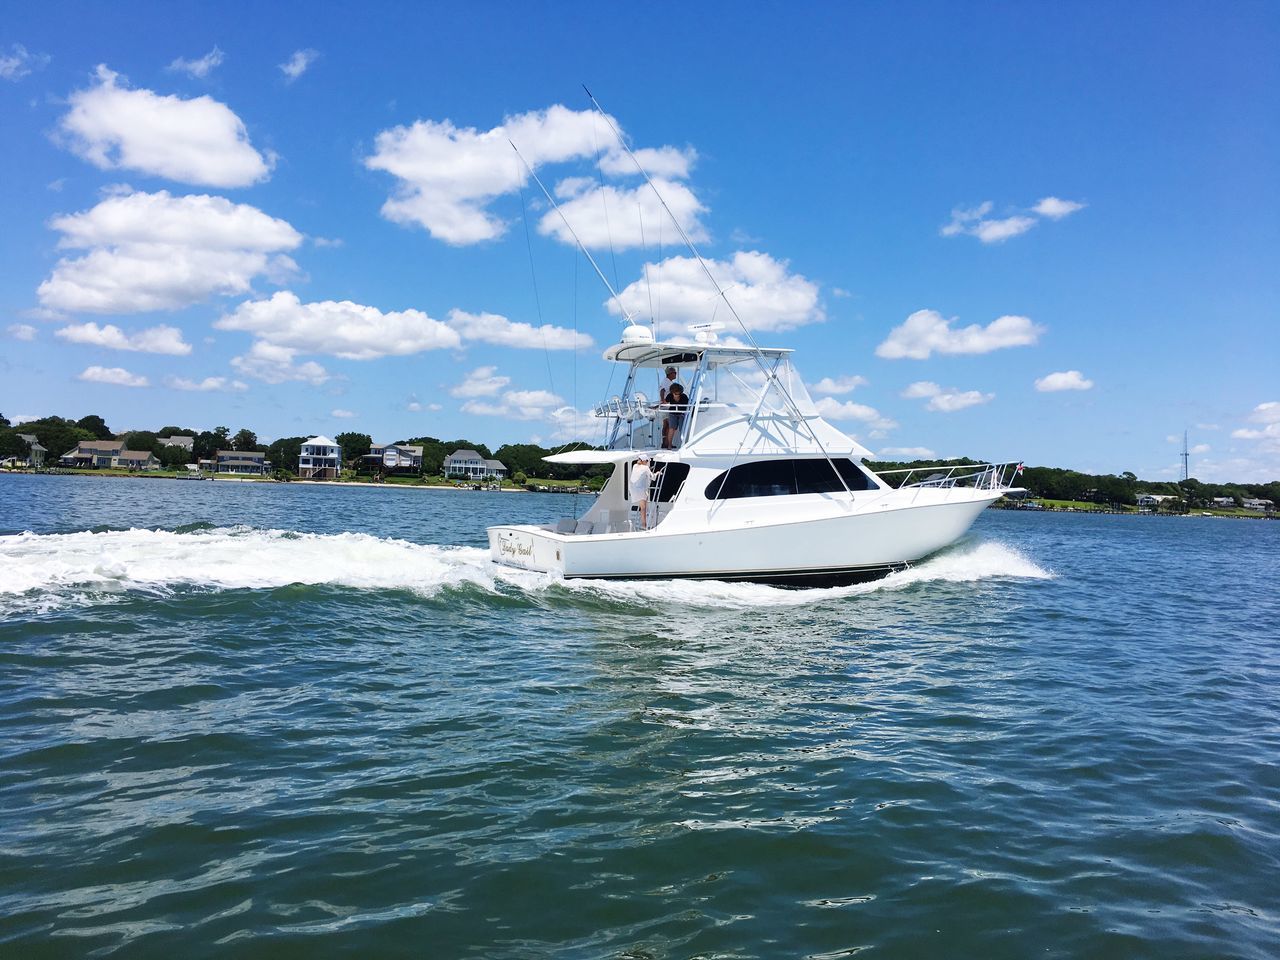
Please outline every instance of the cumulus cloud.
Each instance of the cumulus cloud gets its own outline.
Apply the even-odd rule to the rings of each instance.
[[[593,345],[592,337],[566,328],[545,324],[539,327],[491,313],[474,314],[456,309],[449,312],[448,325],[464,339],[509,347],[529,349],[570,350],[587,348]]]
[[[45,54],[34,54],[28,51],[23,45],[14,43],[8,54],[0,53],[0,79],[16,82],[29,75],[33,70],[42,68],[49,63],[50,57]]]
[[[829,420],[852,420],[864,422],[877,431],[889,430],[898,426],[897,422],[884,416],[873,407],[848,401],[839,401],[831,397],[824,397],[816,401],[815,406],[821,416]]]
[[[947,237],[962,235],[974,236],[985,244],[999,243],[1027,232],[1038,223],[1037,216],[1057,220],[1083,208],[1084,204],[1052,197],[1045,197],[1029,210],[1015,212],[1008,216],[997,218],[989,217],[994,208],[992,201],[986,201],[974,207],[953,207],[950,221],[940,229],[940,235]]]
[[[953,412],[973,406],[989,403],[996,395],[975,390],[961,391],[956,388],[942,388],[938,384],[928,381],[920,381],[911,384],[903,391],[902,396],[909,399],[928,399],[926,410],[938,412]]]
[[[687,179],[697,158],[696,150],[691,146],[680,148],[668,145],[658,148],[639,148],[632,152],[651,179]],[[632,159],[623,149],[615,149],[601,157],[599,168],[606,175],[617,176],[641,175]]]
[[[497,375],[497,368],[493,366],[482,366],[468,373],[461,383],[450,389],[450,394],[455,397],[466,398],[492,397],[498,394],[512,382],[509,377]]]
[[[1035,380],[1034,384],[1037,391],[1043,392],[1074,391],[1082,391],[1091,389],[1094,385],[1094,381],[1085,378],[1079,370],[1068,370],[1059,372],[1054,372]]]
[[[903,461],[919,459],[934,459],[937,455],[932,449],[920,446],[914,447],[885,447],[878,451],[877,460],[892,460]]]
[[[983,354],[1002,348],[1031,345],[1037,342],[1044,329],[1024,316],[1010,315],[1002,316],[984,327],[976,324],[961,328],[952,327],[955,318],[945,320],[937,311],[925,309],[912,313],[902,325],[893,329],[885,340],[876,349],[877,356],[890,359],[927,359],[934,352],[941,354]]]
[[[1248,418],[1251,422],[1269,424],[1280,423],[1280,401],[1271,401],[1258,404],[1250,414]]]
[[[7,331],[8,335],[13,338],[22,341],[32,341],[36,338],[37,330],[33,325],[16,323],[8,326]]]
[[[263,275],[277,276],[296,269],[296,264],[282,252],[296,248],[303,238],[288,222],[273,218],[251,206],[208,195],[172,196],[165,190],[154,193],[129,192],[109,197],[89,210],[53,218],[50,227],[62,233],[59,248],[88,250],[84,257],[60,259],[51,276],[37,289],[41,302],[47,309],[104,313],[126,313],[180,309],[216,295],[248,294],[253,278]]]
[[[112,324],[101,326],[91,321],[82,324],[68,326],[56,331],[55,336],[70,342],[118,350],[174,355],[189,355],[192,350],[191,345],[183,340],[182,330],[172,326],[161,325],[129,334]]]
[[[198,380],[169,376],[164,381],[166,386],[172,389],[193,392],[243,392],[248,390],[248,385],[241,381],[219,376],[211,376]]]
[[[1040,200],[1032,209],[1041,216],[1056,220],[1061,219],[1084,208],[1085,204],[1078,202],[1060,199],[1056,197],[1049,196]]]
[[[274,161],[252,147],[243,121],[224,104],[204,95],[190,100],[170,95],[159,95],[148,89],[130,89],[117,82],[119,75],[100,64],[96,72],[97,83],[88,89],[74,92],[70,98],[71,109],[61,118],[60,127],[72,150],[100,169],[130,169],[182,182],[219,187],[243,187],[268,178]]]
[[[787,260],[776,260],[766,253],[739,251],[729,261],[709,260],[707,265],[749,329],[760,331],[782,331],[827,319],[816,284],[801,275],[789,272]],[[649,315],[651,301],[658,314],[658,329],[666,333],[684,332],[689,324],[708,322],[714,318],[736,326],[696,259],[677,255],[655,264],[646,264],[640,278],[621,291],[619,297],[628,314],[636,317]],[[616,316],[621,312],[616,302],[609,300],[606,308]]]
[[[331,411],[331,417],[342,419],[352,419],[358,415],[350,410],[340,408],[336,408]]]
[[[865,386],[869,383],[865,378],[859,375],[852,375],[835,378],[825,377],[809,387],[810,391],[814,393],[830,395],[838,395],[851,392],[861,386]]]
[[[105,367],[94,365],[86,368],[78,377],[81,381],[129,387],[147,387],[150,381],[144,376],[134,374],[123,368],[115,367]]]
[[[364,161],[368,168],[388,172],[398,179],[396,191],[382,207],[382,215],[393,222],[421,225],[437,239],[458,246],[494,239],[504,233],[507,225],[484,208],[495,198],[519,190],[527,180],[527,171],[510,146],[513,141],[531,167],[594,155],[602,145],[606,150],[617,144],[609,130],[589,111],[575,111],[557,104],[545,110],[508,117],[498,126],[484,132],[472,127],[459,128],[449,121],[424,120],[382,131],[376,136],[374,153]]]
[[[459,410],[465,413],[484,416],[492,416],[525,421],[548,419],[553,412],[564,406],[564,400],[555,394],[545,390],[511,390],[491,400],[474,399],[463,403]]]
[[[317,386],[332,378],[325,368],[314,361],[296,363],[297,349],[259,340],[254,342],[247,353],[232,358],[231,364],[241,374],[272,384],[291,382],[304,382]]]
[[[286,83],[291,83],[303,75],[309,67],[319,56],[318,52],[312,49],[296,50],[287,61],[277,66],[285,76]]]
[[[574,234],[586,248],[624,250],[655,243],[661,225],[669,237],[674,233],[667,213],[658,197],[646,182],[631,188],[619,188],[609,184],[601,185],[586,178],[571,178],[558,183],[556,192],[560,200],[559,209],[546,212],[539,222],[538,231],[568,245],[574,245]],[[707,233],[698,217],[707,210],[689,187],[669,179],[654,177],[654,183],[674,216],[694,242],[706,241]]]
[[[202,57],[195,59],[175,58],[166,69],[171,72],[181,72],[198,79],[204,79],[218,66],[224,61],[224,53],[215,45],[209,52]]]
[[[384,312],[374,307],[343,301],[301,302],[297,295],[289,291],[279,291],[269,299],[245,302],[214,323],[215,328],[252,333],[262,342],[308,354],[326,354],[350,360],[368,360],[388,356],[404,356],[434,349],[459,347],[461,343],[459,335],[447,325],[417,310]]]

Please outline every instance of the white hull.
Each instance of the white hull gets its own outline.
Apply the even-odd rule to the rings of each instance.
[[[489,527],[491,554],[495,562],[572,578],[742,579],[787,583],[846,582],[879,577],[935,552],[959,539],[998,493],[955,488],[906,497],[897,491],[856,502],[850,511],[847,503],[829,501],[825,516],[745,523],[725,510],[721,526],[713,521],[693,530],[671,517],[653,530],[580,536],[527,525]]]

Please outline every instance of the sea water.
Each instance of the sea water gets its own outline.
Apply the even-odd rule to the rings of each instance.
[[[566,582],[489,563],[483,529],[494,522],[555,520],[587,505],[559,495],[72,477],[0,476],[0,956],[243,957],[1276,957],[1280,938],[1280,522],[987,512],[955,547],[877,583],[807,592],[747,584]]]

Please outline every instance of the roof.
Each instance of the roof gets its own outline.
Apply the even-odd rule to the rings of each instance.
[[[264,466],[262,459],[238,458],[221,461],[219,465],[224,466],[244,465],[251,466]]]
[[[484,462],[486,466],[500,468],[506,470],[506,465],[495,459],[486,459]]]
[[[485,460],[477,451],[470,449],[460,449],[449,455],[446,460],[460,459],[473,460]]]
[[[238,457],[246,459],[259,458],[265,457],[265,451],[260,450],[248,451],[216,450],[216,457]]]
[[[319,435],[303,441],[303,446],[319,446],[340,447],[340,445],[333,440],[323,435]]]
[[[132,451],[122,449],[118,455],[118,459],[125,460],[146,460],[155,457],[150,451]]]
[[[123,449],[123,441],[119,440],[96,440],[88,441],[82,440],[77,443],[76,450],[83,450],[102,451]]]
[[[167,446],[177,446],[189,450],[193,448],[194,440],[193,436],[179,434],[161,438],[157,438],[158,442]]]
[[[753,348],[731,343],[719,344],[675,341],[662,343],[642,342],[623,342],[608,347],[603,354],[604,360],[632,363],[643,367],[662,368],[669,365],[679,366],[697,363],[703,353],[712,354],[718,360],[745,359],[760,355],[771,357],[784,356],[794,352],[789,348]]]
[[[21,439],[30,444],[38,442],[36,435],[27,433],[18,433],[17,436]]]

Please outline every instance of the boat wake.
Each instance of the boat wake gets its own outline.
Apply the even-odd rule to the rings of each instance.
[[[594,595],[619,601],[717,607],[738,607],[809,604],[819,600],[901,589],[924,582],[969,582],[1000,578],[1046,579],[1053,575],[1008,545],[988,540],[955,547],[908,569],[870,583],[826,589],[792,590],[756,584],[696,581],[564,581],[545,574],[493,565],[486,549],[421,544],[357,533],[314,534],[243,527],[187,528],[176,530],[135,529],[63,534],[23,534],[0,537],[0,614],[37,611],[129,593],[165,594],[184,589],[214,591],[279,588],[297,584],[334,586],[366,590],[406,590],[425,596],[467,587],[502,594],[562,592]]]

